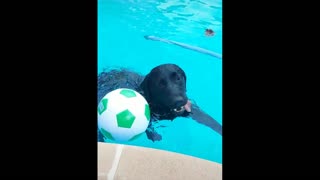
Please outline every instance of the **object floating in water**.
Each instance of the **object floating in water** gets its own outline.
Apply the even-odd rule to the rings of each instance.
[[[154,36],[149,36],[148,35],[144,36],[144,37],[149,40],[153,40],[163,42],[170,44],[172,44],[188,49],[192,50],[205,54],[221,59],[222,59],[222,55],[218,53],[205,49],[199,47],[193,46],[186,44],[178,42],[165,39]]]
[[[213,36],[214,35],[214,31],[211,29],[206,29],[205,31],[205,35],[208,36]]]

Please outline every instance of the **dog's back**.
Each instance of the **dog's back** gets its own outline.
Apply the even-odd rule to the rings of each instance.
[[[97,103],[99,103],[102,98],[108,93],[116,89],[121,88],[127,88],[135,90],[139,92],[139,87],[144,78],[145,77],[133,71],[128,69],[123,68],[121,69],[115,69],[107,71],[105,71],[99,74],[98,79],[98,99]]]

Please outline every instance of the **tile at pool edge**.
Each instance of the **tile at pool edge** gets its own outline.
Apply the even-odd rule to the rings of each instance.
[[[106,179],[107,175],[109,171],[112,167],[112,164],[115,156],[116,150],[116,144],[106,144],[98,143],[98,175],[98,180]]]
[[[137,147],[133,146],[125,146],[123,149],[119,164],[115,176],[115,180],[183,180],[192,180],[196,179],[207,180],[222,180],[222,167],[220,164],[197,158],[160,150],[156,150],[148,148]]]

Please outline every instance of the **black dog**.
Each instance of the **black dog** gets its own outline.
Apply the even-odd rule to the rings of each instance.
[[[128,88],[133,89],[142,94],[149,104],[151,111],[151,118],[149,126],[146,132],[148,138],[153,141],[160,140],[163,138],[156,132],[153,126],[153,123],[159,120],[172,120],[178,117],[190,117],[200,123],[209,127],[222,135],[222,126],[215,120],[203,111],[196,105],[191,103],[186,94],[186,74],[180,67],[174,64],[163,64],[152,69],[151,72],[144,77],[137,73],[126,69],[112,70],[108,72],[106,70],[98,75],[98,103],[108,93],[119,88]],[[103,138],[99,131],[98,141],[103,142]]]

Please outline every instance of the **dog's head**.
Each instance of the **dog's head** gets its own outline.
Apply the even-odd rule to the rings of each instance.
[[[178,66],[174,64],[163,64],[152,69],[151,71],[145,78],[141,84],[140,87],[144,96],[150,105],[152,112],[161,114],[170,113],[173,115],[178,116],[184,114],[186,111],[190,113],[190,103],[186,94],[186,76],[184,71]]]

